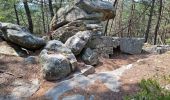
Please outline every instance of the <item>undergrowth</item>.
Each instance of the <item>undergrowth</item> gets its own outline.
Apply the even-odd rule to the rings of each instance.
[[[140,82],[139,86],[140,84],[140,91],[134,95],[132,96],[128,96],[123,99],[125,100],[170,100],[170,91],[167,90],[161,87],[160,85],[156,80],[150,79],[144,80],[144,79]]]

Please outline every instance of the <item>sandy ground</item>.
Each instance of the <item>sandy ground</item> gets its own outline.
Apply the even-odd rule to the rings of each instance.
[[[120,88],[121,92],[115,93],[106,88],[100,81],[96,81],[94,85],[92,85],[88,88],[85,90],[79,89],[81,88],[76,88],[67,92],[60,96],[60,100],[65,96],[75,94],[81,94],[85,96],[87,100],[89,100],[90,95],[94,95],[95,100],[120,100],[126,95],[132,94],[139,90],[138,84],[142,78],[148,78],[158,76],[162,76],[169,75],[170,68],[169,66],[170,58],[170,54],[168,51],[168,53],[161,55],[150,55],[146,54],[136,55],[132,55],[120,54],[122,55],[112,57],[112,59],[106,59],[102,58],[100,59],[100,63],[96,68],[96,72],[111,71],[120,67],[123,65],[134,63],[133,68],[125,72],[121,78],[120,82],[121,81],[122,85]],[[24,64],[23,62],[23,58],[19,57],[0,55],[0,95],[5,95],[9,93],[13,87],[9,84],[15,80],[20,79],[31,80],[29,79],[37,78],[40,80],[41,84],[40,89],[30,98],[27,100],[41,100],[45,99],[44,97],[44,93],[50,88],[54,86],[56,82],[48,82],[42,79],[40,74],[40,70],[41,66],[37,63],[38,64]],[[140,62],[136,62],[140,59],[144,59],[145,60],[140,60]],[[160,77],[158,81],[162,82],[162,81]],[[166,86],[166,83],[162,84]]]

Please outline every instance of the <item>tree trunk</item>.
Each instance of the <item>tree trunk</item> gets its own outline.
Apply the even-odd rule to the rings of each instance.
[[[107,35],[107,31],[109,23],[109,20],[107,20],[106,23],[104,30],[104,35]],[[115,0],[113,6],[115,7],[118,1],[119,0]],[[114,18],[113,19],[114,21]]]
[[[156,45],[157,41],[157,36],[160,25],[161,18],[162,8],[162,0],[159,0],[160,4],[159,10],[158,14],[159,12],[158,16],[157,23],[156,25],[154,35],[155,33],[154,41],[154,45]]]
[[[45,34],[46,32],[45,23],[44,10],[44,4],[43,0],[41,0],[41,8],[42,20],[43,30]]]
[[[17,12],[15,1],[14,4],[14,9],[16,17],[17,23],[19,26],[20,24],[20,23],[18,15],[18,10]]]
[[[132,36],[132,32],[133,34],[132,30],[135,30],[133,29],[133,25],[132,22],[133,24],[134,15],[135,5],[135,1],[134,0],[130,1],[132,2],[131,5],[131,12],[129,17],[128,28],[128,35],[126,36],[130,36],[128,37]]]
[[[60,6],[59,6],[61,9],[62,5],[63,0],[60,0]]]
[[[26,13],[29,26],[29,29],[32,34],[33,32],[33,26],[31,14],[29,8],[27,0],[23,0],[23,2],[25,10]]]
[[[51,16],[51,20],[53,18],[54,14],[52,3],[52,0],[49,0],[49,8]]]
[[[150,13],[147,27],[145,34],[145,44],[148,40],[148,37],[150,30],[152,19],[154,9],[155,1],[156,0],[152,0],[152,5],[150,9]]]

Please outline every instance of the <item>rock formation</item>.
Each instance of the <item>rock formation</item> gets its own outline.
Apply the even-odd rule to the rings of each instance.
[[[9,42],[16,44],[21,47],[31,50],[34,50],[42,48],[45,44],[45,41],[41,38],[37,37],[33,35],[25,28],[18,25],[13,24],[9,23],[0,23],[2,26],[0,28],[1,32],[0,33],[2,38]]]

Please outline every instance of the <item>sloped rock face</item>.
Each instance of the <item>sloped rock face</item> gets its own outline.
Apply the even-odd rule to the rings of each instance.
[[[45,41],[41,38],[37,37],[33,35],[28,31],[27,32],[26,28],[22,27],[21,26],[9,23],[1,23],[1,26],[2,24],[0,31],[1,29],[2,34],[1,32],[3,38],[7,41],[11,42],[20,46],[27,49],[34,50],[41,48],[45,45]]]
[[[121,38],[120,41],[120,50],[125,53],[132,54],[140,54],[142,52],[142,48],[144,44],[144,39],[142,38]]]
[[[77,65],[77,61],[74,55],[69,48],[67,48],[62,42],[55,40],[51,40],[53,41],[49,41],[43,50],[41,51],[40,56],[40,61],[43,67],[42,66],[43,75],[46,80],[57,80],[65,77],[69,74],[74,70],[75,70],[75,69]]]
[[[93,33],[90,31],[81,31],[77,33],[75,33],[77,34],[73,36],[68,39],[65,43],[66,47],[70,48],[75,55],[76,55],[80,54],[83,49],[87,43],[90,39]]]

